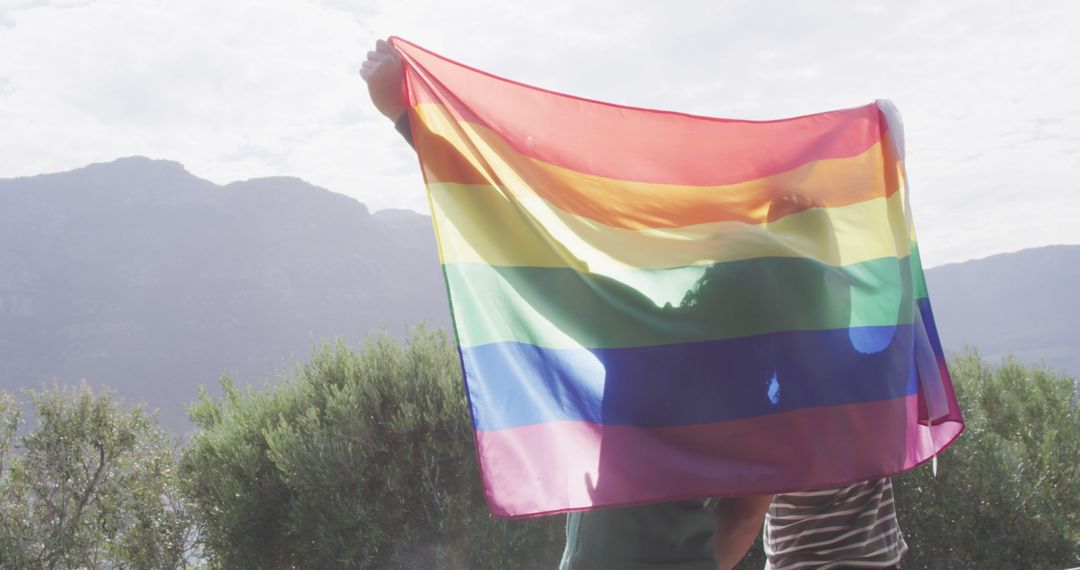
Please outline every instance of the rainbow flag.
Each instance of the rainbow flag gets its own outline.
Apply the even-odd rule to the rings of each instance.
[[[691,498],[760,494],[830,487],[901,472],[928,461],[956,438],[963,428],[926,293],[909,207],[899,116],[888,102],[776,121],[729,120],[620,106],[532,88],[461,65],[399,38],[391,39],[405,61],[404,85],[415,144],[426,181],[460,353],[487,500],[493,515],[510,518]]]

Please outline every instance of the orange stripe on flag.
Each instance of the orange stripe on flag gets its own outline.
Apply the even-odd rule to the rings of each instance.
[[[693,186],[646,183],[591,175],[552,165],[517,152],[498,134],[478,124],[457,120],[444,106],[424,104],[413,108],[414,138],[421,156],[429,183],[483,184],[499,187],[521,198],[539,196],[560,210],[611,226],[632,229],[669,228],[724,221],[735,221],[753,224],[770,222],[813,207],[838,207],[890,196],[899,189],[895,156],[889,144],[876,143],[861,154],[846,158],[817,160],[775,175],[733,184],[713,186]]]

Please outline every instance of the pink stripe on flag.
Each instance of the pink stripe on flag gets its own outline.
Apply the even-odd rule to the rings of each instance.
[[[958,436],[964,427],[958,421],[948,421],[932,427],[918,424],[918,396],[843,406],[813,408],[718,423],[662,428],[607,426],[584,422],[554,422],[476,434],[489,506],[495,517],[522,518],[567,511],[584,510],[598,504],[613,506],[696,498],[764,494],[810,489],[837,486],[897,473],[924,463]]]

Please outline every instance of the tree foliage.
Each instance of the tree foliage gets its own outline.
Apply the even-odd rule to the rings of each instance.
[[[1076,382],[1040,366],[1026,366],[1010,359],[993,368],[971,350],[952,359],[950,366],[966,423],[966,432],[940,458],[936,479],[927,466],[895,479],[898,516],[910,549],[904,568],[1059,568],[1080,566],[1080,410],[1075,399]]]
[[[108,393],[95,395],[86,386],[29,393],[37,427],[20,436],[22,405],[11,395],[0,390],[0,568],[181,568],[191,560],[196,527],[203,562],[215,568],[555,568],[563,543],[563,517],[510,522],[491,519],[485,506],[457,354],[443,334],[417,329],[403,344],[381,335],[355,351],[342,344],[324,346],[279,385],[259,390],[235,387],[226,377],[221,398],[204,394],[189,410],[198,428],[177,466],[174,446],[145,412],[116,403]],[[968,430],[940,459],[936,478],[927,466],[894,478],[900,523],[910,548],[904,568],[1060,568],[1080,565],[1080,417],[1073,380],[1010,360],[991,367],[970,351],[951,359],[951,370]],[[762,567],[759,544],[739,568]]]
[[[226,379],[222,398],[203,397],[189,411],[199,430],[183,453],[182,466],[189,496],[197,503],[204,552],[213,566],[227,568],[452,568],[554,568],[563,543],[561,518],[508,523],[490,518],[483,496],[457,354],[443,334],[417,329],[403,345],[381,335],[355,352],[342,344],[321,347],[311,361],[274,389],[241,390]]]
[[[0,568],[184,568],[192,537],[190,516],[177,490],[175,449],[152,419],[139,408],[128,408],[114,401],[110,393],[96,395],[85,385],[79,388],[60,388],[28,393],[38,425],[20,438],[16,436],[22,409],[17,399],[0,390]]]

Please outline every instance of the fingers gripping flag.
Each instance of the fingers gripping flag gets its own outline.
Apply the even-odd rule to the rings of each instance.
[[[486,496],[493,515],[511,518],[676,499],[770,493],[827,487],[893,474],[927,462],[957,437],[963,428],[928,300],[909,208],[899,116],[888,102],[777,121],[728,120],[619,106],[531,88],[456,63],[396,37],[391,39],[405,61],[404,85],[415,143],[427,185],[463,368]]]

